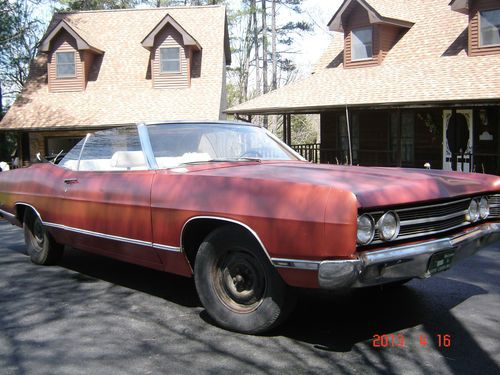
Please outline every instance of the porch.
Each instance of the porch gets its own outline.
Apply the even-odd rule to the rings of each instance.
[[[500,175],[500,143],[497,138],[500,133],[500,105],[496,103],[465,103],[434,106],[383,108],[336,108],[319,110],[320,120],[319,142],[303,144],[295,143],[291,125],[294,113],[282,114],[282,139],[306,159],[315,163],[338,164],[349,164],[365,166],[424,168],[429,165],[431,169],[438,169],[495,174]],[[306,112],[296,111],[302,115]]]

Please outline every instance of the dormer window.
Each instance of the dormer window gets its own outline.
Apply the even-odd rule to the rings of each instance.
[[[89,37],[76,26],[69,23],[65,20],[61,20],[45,36],[40,43],[39,51],[47,53],[47,70],[48,86],[49,92],[55,93],[60,92],[81,91],[85,90],[88,79],[88,75],[95,56],[104,54],[103,50],[97,48],[94,43],[90,41]]]
[[[409,20],[413,17],[410,7],[406,6],[406,0],[381,2],[369,0],[344,0],[339,8],[328,24],[330,31],[344,32],[344,51],[343,55],[345,68],[355,68],[373,66],[381,64],[390,50],[398,41],[406,30],[411,28],[414,23]],[[383,5],[390,2],[392,6]]]
[[[372,27],[363,27],[363,28],[352,29],[351,58],[353,61],[371,59],[373,56],[373,31]]]
[[[166,48],[160,48],[160,73],[180,73],[180,47],[168,47]]]
[[[490,10],[480,11],[480,46],[482,47],[500,45],[500,8],[495,10]]]
[[[72,78],[76,77],[75,56],[75,52],[56,52],[56,78]]]
[[[149,34],[141,41],[142,46],[150,51],[150,68],[153,87],[159,89],[174,89],[190,87],[191,81],[191,72],[194,61],[193,55],[201,51],[201,46],[183,27],[168,14],[149,32]],[[202,56],[197,55],[197,59]]]

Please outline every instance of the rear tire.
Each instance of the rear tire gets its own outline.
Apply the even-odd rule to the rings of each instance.
[[[24,236],[28,254],[32,262],[39,265],[51,265],[57,263],[61,258],[63,254],[64,246],[57,243],[54,240],[47,231],[38,215],[32,210],[29,209],[25,212],[23,224]]]
[[[253,237],[243,229],[233,226],[224,226],[209,234],[201,245],[196,256],[194,271],[196,288],[201,301],[208,313],[221,327],[241,333],[258,334],[269,330],[280,324],[288,315],[293,304],[293,296],[289,296],[289,289],[278,274]]]

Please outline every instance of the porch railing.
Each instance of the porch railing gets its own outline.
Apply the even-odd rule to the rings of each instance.
[[[330,148],[324,148],[317,142],[312,144],[304,144],[292,145],[291,147],[308,161],[316,163],[331,164],[348,164],[347,153],[345,150]],[[467,154],[469,160],[473,159],[473,164],[469,165],[463,158],[457,157],[457,165],[459,170],[481,173],[495,174],[500,175],[500,155],[493,153],[477,153]],[[367,166],[397,166],[393,159],[393,155],[392,151],[368,150],[363,149],[358,155],[355,151],[353,164]],[[422,168],[424,165],[416,167]],[[411,165],[402,165],[405,166],[413,166]]]
[[[292,145],[291,147],[303,157],[310,162],[326,164],[348,164],[348,153],[344,150],[332,148],[323,148],[318,142],[313,144],[304,144]],[[393,153],[391,151],[377,150],[363,150],[361,159],[355,149],[353,152],[353,164],[356,164],[368,166],[395,166],[395,164],[392,160]]]

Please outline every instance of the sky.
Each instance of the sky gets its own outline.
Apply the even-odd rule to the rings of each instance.
[[[314,31],[309,35],[305,35],[297,42],[296,49],[300,52],[296,57],[296,62],[302,73],[309,73],[314,65],[320,57],[322,53],[327,47],[332,35],[328,30],[327,24],[330,20],[342,2],[342,0],[305,0],[303,5],[305,19],[314,24]]]

